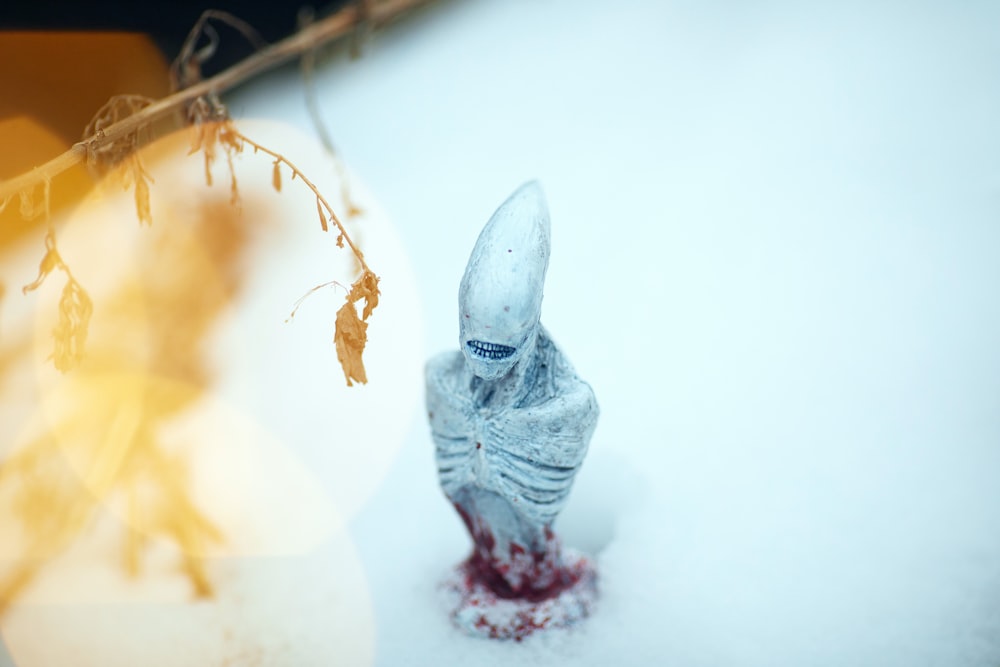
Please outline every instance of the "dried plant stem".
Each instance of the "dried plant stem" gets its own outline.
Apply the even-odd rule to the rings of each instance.
[[[281,64],[320,45],[348,35],[360,24],[377,27],[389,22],[405,12],[426,3],[430,0],[382,0],[365,9],[357,5],[349,5],[331,16],[311,24],[293,35],[254,54],[219,74],[152,103],[133,114],[85,138],[57,157],[25,174],[0,182],[0,202],[47,179],[51,179],[86,159],[87,155],[132,134],[189,102],[206,95],[218,94],[254,76]]]
[[[277,161],[286,165],[292,172],[292,179],[300,179],[313,193],[327,213],[327,218],[337,226],[339,233],[338,241],[343,238],[359,262],[364,273],[369,273],[370,270],[364,259],[363,254],[351,239],[342,223],[336,215],[333,209],[319,190],[295,165],[282,155],[255,142],[239,132],[235,132],[237,138],[241,141],[252,146],[255,152],[259,151],[271,156]],[[322,228],[327,231],[325,221]]]

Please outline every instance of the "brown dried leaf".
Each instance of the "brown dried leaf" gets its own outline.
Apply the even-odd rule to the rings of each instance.
[[[205,131],[204,124],[200,123],[197,123],[192,125],[191,137],[192,139],[190,147],[187,154],[191,155],[197,152],[202,148],[205,136]]]
[[[232,154],[228,148],[226,153],[227,157],[227,162],[231,179],[231,187],[230,185],[231,192],[230,205],[236,205],[239,201],[239,194],[237,180],[232,159]]]
[[[50,231],[46,238],[46,252],[41,261],[39,267],[38,275],[35,280],[31,283],[22,287],[22,293],[25,294],[36,289],[41,286],[47,276],[54,270],[63,264],[62,260],[54,244],[54,237]]]
[[[317,197],[316,204],[317,202],[317,209],[322,229],[324,232],[328,231],[328,224],[323,209],[320,199]]]
[[[92,302],[88,294],[72,277],[64,287],[59,304],[59,318],[53,333],[55,348],[52,356],[56,369],[64,373],[75,367],[83,359],[90,318],[92,314]]]
[[[241,135],[235,128],[230,120],[227,120],[222,122],[218,132],[219,140],[227,152],[231,154],[236,153],[242,153],[244,146]]]
[[[203,125],[203,134],[201,140],[201,146],[204,153],[205,165],[205,174],[207,186],[212,186],[213,182],[211,168],[216,156],[216,149],[218,130],[218,124],[209,122]]]
[[[244,147],[242,137],[228,119],[221,122],[215,123],[215,135],[225,154],[230,175],[231,204],[236,205],[239,201],[239,195],[237,179],[233,162],[233,156],[242,152]]]
[[[362,319],[366,321],[379,302],[378,277],[370,271],[366,271],[353,285],[348,297],[348,301],[354,303],[363,298],[366,303],[363,312]]]
[[[348,386],[353,386],[352,380],[365,384],[367,380],[362,355],[367,339],[367,324],[359,319],[353,302],[348,301],[338,310],[336,318],[334,342],[336,347],[338,359],[343,369]]]
[[[204,159],[205,161],[205,173],[206,185],[210,187],[212,186],[213,182],[211,171],[211,165],[215,155],[212,155],[210,149],[206,148],[204,153],[205,153]]]
[[[140,224],[144,224],[152,225],[149,190],[148,184],[142,174],[136,174],[135,179],[135,198],[137,214]]]
[[[127,190],[132,187],[136,176],[132,161],[131,161],[121,163],[118,169],[118,173],[119,181],[123,190]]]
[[[281,178],[280,163],[277,159],[273,164],[272,184],[274,188],[277,192],[281,192]]]
[[[344,371],[348,386],[352,386],[352,379],[365,384],[367,380],[362,358],[362,354],[367,340],[367,319],[378,304],[379,294],[378,285],[379,279],[370,270],[366,272],[353,284],[346,303],[338,310],[334,340],[339,360]],[[362,318],[358,319],[355,303],[363,298],[365,302]]]
[[[336,243],[337,247],[342,248],[344,247],[344,234],[342,233],[337,236]]]

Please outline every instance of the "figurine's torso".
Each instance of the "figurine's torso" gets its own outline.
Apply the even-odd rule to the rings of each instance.
[[[540,329],[533,355],[528,358],[516,390],[498,401],[491,385],[470,373],[462,353],[447,353],[432,359],[427,368],[427,404],[442,488],[463,517],[483,557],[502,570],[520,555],[546,553],[556,548],[549,526],[563,507],[575,475],[583,459],[598,416],[598,406],[589,385],[580,380],[544,330]],[[545,573],[519,573],[515,566],[507,584],[516,590],[522,578],[540,577],[535,585],[545,585]]]

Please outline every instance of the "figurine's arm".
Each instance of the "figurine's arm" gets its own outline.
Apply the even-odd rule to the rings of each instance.
[[[586,383],[575,378],[561,394],[543,403],[531,407],[509,410],[490,421],[491,442],[495,445],[488,454],[493,468],[511,495],[517,497],[521,512],[534,520],[547,524],[551,523],[564,506],[575,476],[584,458],[597,420],[599,410],[592,391]]]
[[[455,387],[461,370],[461,353],[447,353],[434,358],[426,365],[426,406],[432,434],[436,449],[436,458],[441,486],[448,496],[468,482],[472,474],[474,450],[471,443],[475,428],[471,420],[471,407],[469,399],[463,399]]]
[[[517,439],[524,451],[532,460],[549,465],[568,467],[577,467],[582,461],[598,418],[599,408],[590,386],[575,377],[557,396],[537,405],[508,411],[495,420],[494,428],[499,432]]]

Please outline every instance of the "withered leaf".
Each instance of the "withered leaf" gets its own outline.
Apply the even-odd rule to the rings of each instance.
[[[362,357],[367,338],[367,324],[359,319],[353,302],[347,301],[338,311],[336,316],[334,342],[336,347],[338,359],[343,369],[348,387],[353,386],[352,380],[366,384],[367,379]]]
[[[231,191],[230,204],[235,206],[239,201],[239,193],[237,180],[231,154],[227,152],[227,161],[230,173],[231,180],[230,191]]]
[[[137,214],[140,224],[144,224],[152,225],[152,220],[150,208],[150,196],[148,184],[142,174],[140,173],[135,175],[135,199]]]
[[[272,184],[274,188],[277,192],[281,192],[281,179],[280,162],[276,160],[273,164]]]
[[[354,303],[363,298],[366,302],[363,310],[362,319],[366,321],[373,311],[377,306],[379,301],[379,293],[378,286],[379,278],[372,272],[368,270],[354,283],[348,296],[348,301]]]
[[[204,156],[206,185],[210,187],[213,183],[211,168],[216,156],[216,144],[218,136],[218,123],[206,123],[202,125],[201,146]]]
[[[53,333],[55,348],[52,356],[56,369],[64,373],[75,367],[83,358],[90,320],[93,308],[91,299],[84,289],[74,280],[70,278],[64,287],[59,304],[59,318]]]
[[[231,192],[230,203],[235,206],[239,201],[239,195],[237,179],[233,162],[233,155],[242,153],[244,146],[242,138],[229,119],[219,123],[218,135],[218,139],[225,152],[230,176],[230,190]]]
[[[31,283],[22,287],[22,293],[25,294],[40,287],[46,278],[51,272],[63,263],[55,247],[47,243],[47,250],[40,263],[39,268],[38,275],[35,280]]]
[[[231,120],[224,120],[218,129],[218,137],[225,150],[230,154],[242,152],[244,147],[241,136],[234,126]]]
[[[214,157],[210,152],[207,147],[205,150],[205,173],[206,185],[210,187],[213,182],[211,171],[211,164]]]
[[[196,123],[192,125],[191,137],[192,141],[187,155],[192,155],[201,149],[205,138],[205,133],[204,124],[200,123]]]
[[[328,225],[327,220],[324,214],[322,204],[318,196],[316,201],[317,205],[317,209],[322,228],[324,232],[328,230]]]
[[[344,371],[348,386],[352,386],[352,379],[364,383],[368,383],[362,359],[362,355],[367,339],[367,320],[378,303],[379,292],[378,287],[379,279],[373,272],[366,270],[360,278],[353,283],[345,304],[340,309],[337,314],[334,340],[339,360]],[[363,298],[365,302],[362,318],[358,319],[355,303]]]

